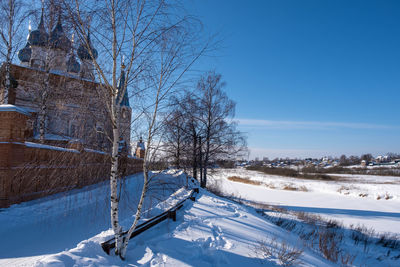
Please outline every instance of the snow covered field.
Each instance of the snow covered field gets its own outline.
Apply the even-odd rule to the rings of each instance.
[[[336,181],[309,180],[270,175],[255,171],[250,171],[243,169],[218,169],[212,174],[211,182],[217,184],[225,194],[231,194],[248,200],[276,205],[291,210],[303,211],[318,214],[324,217],[341,221],[346,225],[364,225],[379,232],[388,232],[400,234],[400,177],[359,175],[336,175],[341,178]],[[228,180],[232,175],[258,182],[262,185],[252,185]]]
[[[278,266],[283,264],[283,252],[297,251],[300,257],[295,260],[295,266],[339,266],[344,254],[349,256],[356,266],[395,266],[399,262],[400,252],[397,248],[392,249],[376,244],[376,240],[368,239],[368,246],[353,242],[353,232],[335,228],[325,228],[317,224],[294,223],[293,216],[273,211],[260,211],[214,195],[205,190],[201,190],[195,202],[186,201],[184,206],[177,214],[177,221],[167,220],[132,239],[128,248],[126,261],[122,262],[117,256],[105,254],[100,244],[112,237],[109,219],[109,184],[105,183],[50,197],[13,206],[0,211],[0,235],[3,241],[0,246],[0,266],[207,266]],[[371,180],[367,183],[363,177],[352,177],[352,182],[346,181],[326,182],[301,180],[282,177],[273,177],[256,172],[236,170],[219,170],[210,179],[210,183],[217,183],[227,194],[231,194],[259,202],[278,204],[292,210],[302,210],[353,223],[362,223],[372,227],[376,226],[382,231],[390,231],[399,234],[399,197],[396,177],[374,177],[366,177]],[[159,175],[152,181],[151,190],[147,196],[145,216],[150,217],[160,213],[189,194],[189,190],[185,188],[187,176],[180,172],[169,171]],[[142,174],[137,174],[128,178],[121,202],[121,216],[123,225],[127,227],[133,220],[132,216],[142,184]],[[333,230],[343,241],[337,265],[323,257],[318,246],[318,235]],[[336,190],[344,185],[355,185],[363,191],[374,192],[374,183],[378,183],[393,197],[387,200],[370,197],[360,197],[355,193],[345,194]],[[249,178],[269,185],[250,185],[231,181],[226,178],[233,175]],[[282,190],[286,183],[291,183],[293,187],[307,186],[307,192]],[[390,182],[392,187],[385,188],[385,182]]]

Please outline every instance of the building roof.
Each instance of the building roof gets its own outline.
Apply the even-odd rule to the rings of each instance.
[[[44,24],[44,11],[42,7],[42,10],[41,19],[37,29],[33,31],[29,34],[28,40],[31,45],[34,46],[47,46],[48,42],[49,36],[45,29]]]
[[[80,59],[84,60],[90,60],[92,59],[90,53],[85,44],[81,43],[81,44],[79,47],[77,52]],[[97,50],[94,48],[91,42],[90,35],[90,33],[88,33],[87,38],[89,46],[90,49],[95,59],[97,58],[98,54]]]
[[[26,46],[19,51],[18,54],[18,58],[19,58],[21,62],[29,62],[30,60],[32,51],[31,50],[29,40],[26,44]]]
[[[75,73],[79,73],[80,69],[80,65],[78,61],[76,59],[74,53],[73,55],[72,53],[67,62],[67,72]]]
[[[123,64],[121,68],[121,73],[117,88],[118,88],[118,93],[116,101],[117,101],[118,104],[120,101],[120,106],[123,106],[130,107],[128,93],[128,91],[126,87],[124,91],[124,88],[126,79],[125,75],[124,66]],[[123,92],[122,101],[121,99],[121,95]]]
[[[13,111],[26,115],[30,116],[30,111],[22,107],[17,106],[9,104],[1,104],[0,107],[0,112],[8,112]]]
[[[61,13],[58,18],[58,21],[56,25],[50,35],[50,44],[52,48],[62,49],[63,50],[67,52],[71,49],[71,42],[66,35],[63,30],[63,28],[61,22]]]

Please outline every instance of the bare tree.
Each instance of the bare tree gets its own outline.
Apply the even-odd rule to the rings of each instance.
[[[175,167],[179,169],[183,166],[182,164],[185,134],[184,131],[185,130],[183,126],[185,122],[185,118],[182,112],[176,106],[171,112],[167,118],[164,127],[165,135],[165,139],[164,150],[166,154],[167,158],[171,159]]]
[[[348,160],[346,156],[346,154],[345,156],[344,154],[340,156],[339,161],[340,165],[343,166],[344,166],[348,165]]]
[[[141,212],[149,180],[149,162],[154,156],[158,146],[155,138],[161,128],[159,118],[166,99],[182,80],[183,76],[197,59],[205,51],[205,47],[194,49],[196,35],[192,32],[193,19],[179,15],[174,9],[176,5],[168,4],[164,0],[144,1],[121,0],[97,1],[95,6],[89,1],[71,0],[65,0],[65,8],[69,11],[77,35],[86,49],[91,66],[100,85],[97,91],[103,100],[102,104],[107,108],[112,130],[109,137],[112,142],[110,183],[111,191],[111,225],[114,232],[116,243],[115,253],[124,259],[130,235],[134,230],[141,216]],[[134,220],[125,237],[123,237],[123,229],[119,222],[118,193],[119,154],[118,149],[122,129],[120,124],[121,114],[120,106],[122,99],[117,96],[125,94],[128,84],[132,86],[131,95],[140,96],[141,102],[137,103],[137,107],[144,116],[146,121],[146,150],[143,167],[144,179],[144,184]],[[124,86],[118,86],[120,65],[123,61],[125,79]],[[97,53],[92,46],[92,41],[98,45],[101,57],[97,58]]]
[[[173,114],[179,114],[179,116],[174,115],[170,117],[171,122],[166,125],[167,136],[165,145],[170,155],[180,155],[180,161],[182,162],[181,154],[185,158],[184,162],[189,163],[193,171],[193,175],[197,180],[198,167],[200,167],[200,183],[202,187],[206,187],[207,183],[207,171],[211,163],[219,160],[234,159],[244,152],[246,152],[246,142],[242,133],[236,129],[236,125],[233,119],[235,108],[234,102],[228,98],[226,94],[222,89],[224,85],[221,75],[212,72],[208,72],[198,80],[196,91],[187,92],[180,98],[174,100],[174,105]],[[179,145],[183,142],[183,146]]]
[[[198,169],[200,163],[199,154],[199,137],[201,132],[199,119],[200,115],[199,97],[194,93],[190,91],[185,91],[181,97],[175,97],[171,100],[171,104],[172,109],[168,118],[165,124],[165,138],[164,145],[168,158],[173,158],[178,168],[183,167],[185,168],[190,166],[194,178],[197,179]]]
[[[19,0],[2,0],[0,3],[0,49],[0,55],[4,58],[5,62],[5,70],[4,88],[2,98],[0,99],[0,103],[9,103],[10,92],[12,87],[13,79],[11,75],[11,65],[14,57],[21,43],[22,39],[20,33],[20,29],[27,16],[27,13],[23,11],[24,2]]]
[[[201,116],[200,121],[202,125],[204,138],[204,143],[200,145],[204,147],[204,157],[203,161],[204,171],[203,178],[201,182],[201,187],[206,187],[207,183],[207,171],[211,160],[215,160],[220,157],[229,158],[233,158],[238,155],[239,152],[244,152],[246,149],[246,143],[243,134],[237,130],[235,122],[231,121],[234,115],[235,109],[235,103],[229,99],[225,92],[222,89],[225,84],[222,80],[222,76],[214,72],[209,72],[200,78],[198,85],[201,94],[200,99]]]

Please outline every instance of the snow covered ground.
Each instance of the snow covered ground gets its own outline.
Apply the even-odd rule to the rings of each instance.
[[[110,228],[109,182],[104,182],[99,184],[68,192],[55,195],[41,199],[14,205],[7,209],[0,210],[0,235],[2,239],[0,243],[0,266],[16,266],[26,262],[31,266],[33,261],[41,258],[45,255],[51,254],[70,249],[75,248],[78,243]],[[186,176],[179,173],[171,175],[162,174],[154,177],[150,183],[150,187],[144,207],[147,211],[143,214],[147,217],[151,217],[160,213],[160,209],[168,208],[170,204],[164,201],[186,184]],[[124,226],[128,227],[132,221],[131,215],[135,212],[140,190],[143,185],[143,177],[140,173],[129,177],[125,180],[125,185],[120,202],[120,217]]]
[[[298,238],[265,219],[253,209],[245,207],[231,201],[217,197],[204,190],[200,191],[196,202],[187,201],[182,209],[178,211],[177,221],[167,220],[131,240],[127,254],[127,259],[124,263],[114,255],[109,256],[104,253],[100,244],[113,236],[109,225],[108,184],[104,183],[67,194],[60,194],[50,197],[13,206],[0,212],[0,234],[2,241],[0,247],[0,266],[135,266],[139,265],[152,266],[216,266],[224,265],[237,266],[256,266],[265,263],[269,266],[277,266],[280,262],[276,253],[266,260],[259,252],[259,242],[273,239],[289,245],[289,249],[294,248],[305,249],[298,260],[306,266],[332,266],[332,264],[313,251],[302,247]],[[147,199],[148,217],[154,216],[188,195],[189,190],[185,189],[186,177],[183,173],[164,173],[153,180],[152,190]],[[123,225],[128,226],[131,222],[135,199],[129,199],[132,192],[137,192],[141,186],[142,175],[135,175],[126,180],[126,191],[121,201]]]
[[[83,266],[87,265],[118,266],[122,264],[152,266],[257,266],[261,265],[272,266],[277,266],[279,260],[273,257],[263,262],[256,253],[259,240],[268,240],[272,237],[285,241],[289,244],[300,245],[299,240],[294,236],[264,219],[256,213],[244,207],[225,199],[221,199],[205,191],[201,191],[199,197],[196,202],[186,202],[183,210],[179,212],[177,222],[166,221],[134,238],[128,250],[126,262],[122,263],[117,257],[105,255],[100,246],[100,242],[110,237],[110,231],[104,232],[88,240],[81,242],[76,248],[43,258],[36,262],[36,266],[53,266],[61,263],[71,265]],[[309,249],[305,249],[298,261],[307,266],[333,266],[329,262]]]
[[[132,239],[128,248],[126,261],[121,261],[117,256],[105,254],[100,244],[112,237],[109,219],[109,184],[107,182],[78,190],[16,205],[0,211],[0,235],[2,239],[0,246],[0,266],[222,266],[282,266],[285,253],[292,251],[300,253],[294,266],[340,266],[341,257],[336,265],[323,257],[318,245],[318,236],[327,231],[334,231],[341,240],[340,255],[348,255],[354,262],[354,266],[396,266],[400,257],[399,248],[390,249],[379,244],[371,237],[367,247],[354,241],[354,232],[349,232],[345,229],[325,228],[320,225],[295,221],[291,214],[281,214],[276,211],[261,211],[215,195],[205,190],[201,190],[195,202],[187,201],[177,214],[177,221],[167,220]],[[218,170],[209,181],[217,184],[227,194],[232,194],[254,201],[281,205],[290,210],[303,210],[355,224],[362,223],[370,227],[378,227],[380,231],[399,233],[399,199],[397,177],[368,177],[369,183],[362,177],[353,177],[349,180],[332,182],[311,181],[269,176],[256,172],[236,170]],[[145,216],[150,217],[160,213],[189,194],[189,190],[185,188],[187,177],[182,172],[168,171],[157,175],[151,182],[151,189],[146,199]],[[139,174],[127,178],[121,201],[121,219],[125,228],[130,225],[142,184],[143,175]],[[370,197],[361,197],[356,194],[345,194],[336,190],[344,185],[356,185],[363,191],[374,192],[374,186],[379,185],[393,197],[387,200]],[[226,178],[233,175],[261,181],[262,185],[250,185],[231,181]],[[286,183],[292,183],[293,187],[307,186],[307,192],[282,190]],[[389,182],[391,187],[383,187]]]
[[[360,175],[338,175],[341,179],[333,181],[310,180],[270,175],[255,171],[250,171],[243,169],[217,169],[210,179],[212,183],[216,183],[224,193],[249,200],[280,206],[287,209],[315,213],[327,218],[331,218],[342,222],[346,225],[364,225],[368,228],[372,228],[378,232],[388,232],[400,234],[400,177]],[[253,185],[227,180],[231,175],[255,181],[259,181],[262,185]]]

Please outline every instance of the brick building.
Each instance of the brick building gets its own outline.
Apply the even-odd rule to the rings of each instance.
[[[90,44],[90,53],[86,46],[80,45],[75,53],[73,49],[73,41],[69,40],[63,30],[60,17],[50,35],[45,31],[43,10],[39,28],[29,33],[27,44],[18,54],[20,65],[12,64],[10,69],[11,81],[7,104],[2,104],[5,93],[5,64],[0,68],[0,208],[24,201],[100,182],[109,178],[111,163],[110,155],[111,143],[107,137],[111,135],[111,123],[108,114],[107,102],[104,98],[104,86],[95,80],[94,69],[89,53],[97,57],[97,50]],[[120,142],[125,147],[121,151],[123,162],[120,177],[142,171],[144,151],[143,141],[138,142],[136,151],[138,158],[130,156],[131,108],[129,104],[128,93],[123,87],[125,83],[125,72],[122,64],[118,87],[120,93],[117,97],[121,114],[119,123],[121,131]],[[44,128],[44,142],[38,142]]]
[[[25,140],[36,142],[40,137],[40,130],[44,129],[45,143],[60,146],[66,146],[72,140],[81,142],[85,147],[109,152],[111,145],[106,135],[111,136],[111,124],[107,116],[108,109],[105,104],[106,100],[102,99],[106,92],[101,84],[95,81],[94,68],[89,51],[86,46],[80,45],[75,53],[72,42],[64,33],[60,16],[56,25],[49,35],[46,31],[44,25],[43,11],[41,20],[37,29],[29,33],[26,46],[18,52],[20,65],[11,64],[12,87],[9,92],[8,103],[23,108],[30,113],[25,130]],[[124,90],[125,78],[124,66],[122,64],[120,78],[118,85],[119,92],[124,92],[117,96],[120,103],[121,115],[120,123],[121,136],[130,150],[131,117],[132,110],[129,103],[128,92]],[[0,104],[4,94],[5,68],[3,63],[1,71]],[[97,50],[90,44],[91,54],[97,57]],[[44,127],[39,126],[42,121]]]

